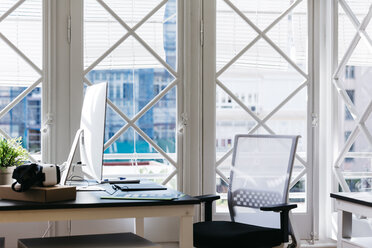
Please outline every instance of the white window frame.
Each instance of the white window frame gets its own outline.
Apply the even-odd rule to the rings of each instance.
[[[66,160],[75,132],[79,125],[80,113],[78,106],[82,106],[83,85],[73,83],[82,81],[82,70],[76,69],[83,67],[82,57],[76,56],[77,52],[81,51],[80,44],[82,40],[82,21],[81,14],[83,10],[82,0],[59,0],[54,1],[44,0],[50,2],[49,9],[49,27],[51,31],[48,35],[50,44],[50,59],[49,66],[51,70],[51,89],[52,121],[50,125],[49,148],[51,152],[51,162],[60,164]],[[194,1],[178,0],[180,10],[178,14],[178,24],[180,28],[179,39],[184,49],[179,49],[179,56],[183,56],[182,68],[178,69],[183,78],[183,84],[179,84],[178,88],[183,88],[183,93],[178,101],[182,110],[183,116],[179,115],[184,125],[182,132],[178,132],[177,136],[179,148],[178,159],[180,166],[178,172],[178,189],[191,195],[201,194],[200,178],[201,143],[202,139],[200,126],[201,120],[201,96],[199,92],[201,76],[200,70],[201,66],[200,45],[199,23],[200,1]],[[49,235],[71,235],[72,227],[71,223],[64,221],[52,223]],[[158,221],[154,219],[146,221],[146,227],[155,229],[164,224],[177,231],[178,224],[172,219]],[[155,240],[166,242],[175,239],[171,234],[157,233]],[[87,232],[94,227],[81,223],[76,225],[84,225]],[[124,225],[131,225],[131,221],[124,220]],[[184,37],[193,37],[185,41]],[[75,55],[77,59],[72,59]],[[182,123],[179,118],[178,123]],[[69,26],[71,30],[68,32]]]
[[[184,44],[184,20],[183,15],[186,4],[184,0],[177,0],[178,11],[177,18],[177,63],[178,65],[176,74],[178,78],[176,83],[177,87],[177,117],[176,128],[177,136],[176,140],[177,154],[175,159],[164,153],[164,156],[175,165],[175,171],[165,179],[164,183],[167,183],[176,174],[178,188],[182,189],[184,185],[183,181],[186,177],[183,177],[184,163],[183,153],[184,139],[188,117],[185,107],[184,93],[185,89],[185,79],[187,73],[184,73],[185,68],[183,65],[185,51]],[[71,7],[71,35],[70,64],[70,106],[70,130],[77,130],[79,124],[80,112],[78,106],[82,105],[83,84],[73,83],[76,82],[84,82],[90,84],[84,79],[85,73],[83,67],[83,52],[82,48],[83,40],[83,0],[70,1]],[[137,154],[136,155],[138,159],[146,159],[163,157],[159,154]],[[105,154],[105,159],[109,159],[128,158],[129,154]],[[105,148],[112,143],[112,138],[105,144]],[[106,9],[110,14],[114,14],[107,5]],[[103,6],[105,6],[104,1],[96,1]],[[115,107],[109,100],[108,105]],[[120,23],[120,17],[118,17],[119,23],[125,26],[125,23]],[[167,68],[174,70],[167,65]],[[166,4],[165,0],[161,2]],[[153,146],[157,146],[154,142]],[[145,111],[141,110],[141,113]],[[141,131],[139,128],[137,131]],[[119,112],[120,110],[116,108]]]
[[[329,196],[329,192],[338,192],[339,184],[341,185],[344,191],[349,191],[348,186],[338,167],[342,161],[347,150],[354,142],[349,139],[344,145],[340,145],[344,140],[344,136],[340,136],[339,132],[340,126],[338,121],[339,117],[339,109],[345,105],[345,102],[340,100],[340,94],[338,90],[342,91],[343,98],[347,98],[347,94],[345,88],[337,89],[335,81],[335,78],[342,68],[338,68],[338,21],[339,9],[348,1],[331,0],[323,4],[329,16],[323,17],[327,26],[322,30],[330,36],[324,36],[324,60],[326,62],[322,76],[323,84],[321,88],[321,103],[324,109],[323,114],[324,118],[321,130],[324,136],[320,135],[320,137],[324,142],[320,142],[320,159],[323,166],[319,171],[321,177],[319,181],[319,187],[326,189],[325,192],[320,192],[320,204],[325,205],[325,210],[320,212],[320,228],[322,228],[320,232],[324,238],[330,238],[337,241],[337,233],[333,232],[337,229],[337,210],[334,203]],[[358,125],[359,125],[357,132],[364,132],[363,121],[366,113],[359,113]],[[361,27],[357,22],[363,23],[365,15],[362,20],[355,22],[355,18],[351,22],[355,28],[355,32]],[[346,57],[345,55],[339,63],[346,65],[351,53],[348,51]],[[364,221],[353,217],[353,224]],[[358,31],[361,36],[365,35],[363,28]],[[354,106],[348,106],[354,114]],[[346,104],[353,105],[351,102],[346,100]],[[358,42],[365,42],[364,37]],[[351,14],[349,17],[353,18]],[[322,153],[322,146],[324,150]],[[339,2],[342,2],[340,6]]]
[[[0,33],[2,41],[6,43],[15,53],[37,72],[40,74],[39,79],[30,85],[19,95],[0,111],[2,116],[6,114],[16,105],[21,101],[34,89],[38,87],[42,88],[41,111],[41,126],[40,130],[41,154],[29,154],[29,160],[33,162],[42,161],[50,161],[51,156],[50,132],[50,128],[52,121],[50,117],[51,109],[51,102],[49,97],[50,93],[50,69],[49,65],[50,53],[49,49],[50,45],[49,41],[50,31],[50,20],[49,16],[50,10],[49,11],[50,6],[47,0],[41,0],[42,24],[41,26],[42,30],[42,64],[40,68],[36,65],[33,62],[25,53],[14,44],[7,37]],[[5,19],[24,4],[25,0],[19,0],[12,5],[9,9],[0,16],[0,22]],[[8,134],[0,130],[1,135],[6,138],[11,138]]]
[[[318,164],[318,137],[319,95],[319,72],[320,68],[312,65],[320,61],[319,47],[314,40],[320,38],[319,33],[314,33],[320,29],[319,23],[321,3],[315,0],[308,0],[308,20],[309,26],[308,35],[309,39],[308,52],[309,56],[308,61],[309,64],[308,71],[309,84],[308,89],[308,135],[307,164],[313,167],[308,169],[307,174],[307,214],[295,214],[295,218],[298,223],[309,223],[305,226],[300,224],[300,237],[306,239],[317,239],[319,236],[318,222],[319,208],[313,206],[319,202],[318,185],[317,169],[316,164]],[[215,193],[216,181],[215,177],[216,171],[215,166],[216,162],[215,135],[215,128],[216,118],[215,111],[216,101],[215,94],[209,93],[216,91],[215,75],[216,51],[215,41],[216,33],[216,28],[215,24],[216,16],[216,1],[203,1],[203,5],[204,13],[202,18],[204,39],[203,54],[203,58],[208,58],[208,60],[203,60],[203,155],[203,166],[202,171],[203,179],[202,188],[203,194]],[[216,214],[213,218],[225,220],[229,218],[228,214]]]

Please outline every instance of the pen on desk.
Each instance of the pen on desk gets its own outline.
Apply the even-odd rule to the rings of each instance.
[[[118,177],[118,179],[116,180],[113,181],[116,181],[125,180],[127,178],[123,177]],[[108,178],[102,180],[105,182],[109,182],[112,181],[112,179],[106,179]]]
[[[118,180],[124,180],[127,178],[123,177],[118,177]],[[104,179],[105,183],[106,182],[110,181],[110,179]]]

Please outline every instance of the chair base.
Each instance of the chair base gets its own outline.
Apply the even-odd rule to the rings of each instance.
[[[116,233],[112,234],[83,235],[73,236],[51,237],[43,238],[18,239],[18,248],[84,248],[127,248],[131,247],[136,248],[143,248],[147,247],[156,248],[160,248],[160,245],[155,244],[148,240],[138,236],[132,233]]]

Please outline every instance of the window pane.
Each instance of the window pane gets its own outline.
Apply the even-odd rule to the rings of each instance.
[[[177,79],[172,71],[177,69],[177,9],[176,0],[171,0],[161,5],[158,11],[153,11],[162,1],[148,1],[128,0],[124,1],[110,0],[104,2],[108,5],[103,7],[99,2],[91,0],[84,0],[84,67],[91,69],[85,76],[92,83],[108,81],[108,99],[119,109],[119,113],[109,106],[106,118],[105,142],[112,140],[112,144],[105,151],[105,165],[104,174],[120,174],[136,177],[148,177],[162,182],[166,179],[170,179],[169,184],[176,184],[174,177],[167,178],[173,173],[177,159],[176,134],[177,106],[177,88],[175,83]],[[114,18],[109,12],[107,7],[116,13],[120,20]],[[127,27],[134,29],[136,35],[128,34]],[[101,57],[108,49],[110,52]],[[150,14],[147,20],[142,19]]]
[[[0,32],[2,35],[0,42],[0,110],[4,110],[9,104],[11,108],[0,117],[0,129],[11,137],[22,137],[24,147],[33,153],[40,152],[41,146],[40,132],[41,124],[41,91],[42,61],[42,0],[30,0],[24,2],[0,22]],[[6,0],[2,0],[0,6],[0,15],[5,13],[18,1]],[[25,92],[25,96],[18,101],[14,102],[18,96]]]
[[[355,43],[352,43],[358,28],[350,17],[354,15],[361,24],[366,16],[371,5],[370,1],[347,0],[345,4],[350,7],[347,14],[339,4],[338,11],[338,62],[347,57],[346,65],[336,69],[334,84],[342,90],[338,92],[339,105],[338,106],[338,117],[337,122],[339,127],[338,132],[338,159],[333,165],[340,168],[341,176],[344,181],[339,183],[346,182],[346,186],[352,191],[371,191],[372,171],[372,140],[370,139],[372,130],[372,123],[371,112],[367,106],[371,103],[372,97],[372,88],[370,83],[370,79],[372,75],[372,54],[370,50],[370,45],[366,40],[362,38]],[[372,34],[372,25],[367,25],[365,32],[368,37]],[[350,46],[355,48],[351,50],[347,50]],[[339,190],[347,190],[340,187]]]
[[[371,145],[366,135],[363,131],[359,131],[355,138],[351,136],[352,132],[355,130],[358,117],[352,115],[345,103],[346,102],[344,98],[340,96],[340,108],[338,121],[340,129],[339,133],[340,135],[339,144],[340,152],[343,147],[347,145],[348,149],[341,167],[346,181],[352,191],[371,191],[370,182],[372,179],[372,163],[371,156],[372,152]],[[340,78],[340,83],[346,90],[347,96],[357,112],[357,115],[360,116],[365,112],[368,105],[372,99],[372,89],[369,85],[370,75],[372,75],[372,67],[348,65],[345,69],[345,73],[344,76]],[[371,132],[372,119],[369,114],[367,119],[364,123],[368,132]],[[352,76],[351,78],[350,68],[353,68]],[[344,112],[340,110],[344,108]]]
[[[221,194],[222,201],[217,204],[219,210],[227,212],[226,197],[230,166],[232,157],[231,150],[235,134],[274,134],[302,135],[297,150],[301,160],[295,162],[293,175],[300,175],[307,163],[307,131],[308,91],[306,78],[307,74],[307,42],[308,38],[307,19],[307,2],[303,1],[291,10],[287,16],[277,19],[293,2],[285,0],[281,1],[264,0],[256,1],[242,1],[236,0],[231,2],[238,8],[241,13],[236,11],[224,1],[217,1],[217,35],[216,39],[217,45],[216,67],[217,75],[216,108],[216,130],[217,192]],[[306,175],[297,181],[291,192],[290,200],[298,203],[301,207],[296,210],[303,212],[307,212],[306,181]],[[266,31],[267,39],[261,38],[251,25],[240,16],[244,15],[262,31]],[[270,25],[275,21],[275,25]]]

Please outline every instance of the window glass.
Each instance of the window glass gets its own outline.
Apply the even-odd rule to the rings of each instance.
[[[113,106],[108,107],[106,119],[105,138],[106,145],[104,174],[117,174],[143,178],[148,177],[154,179],[160,183],[170,183],[176,188],[175,168],[177,161],[176,131],[177,109],[177,25],[177,7],[176,0],[170,0],[166,2],[157,1],[121,0],[108,0],[103,3],[92,0],[84,0],[84,62],[86,73],[86,81],[93,84],[104,81],[108,81],[109,93],[108,97]],[[96,77],[97,73],[103,77]],[[128,30],[135,31],[131,34]],[[115,16],[109,13],[114,12]]]
[[[264,0],[250,1],[239,0],[227,1],[217,0],[216,26],[216,75],[216,139],[220,142],[216,142],[217,191],[221,196],[222,200],[217,203],[217,211],[227,211],[226,194],[228,185],[234,136],[238,134],[274,134],[301,135],[297,150],[297,154],[293,174],[294,186],[291,190],[290,200],[298,203],[300,207],[296,211],[307,212],[306,181],[307,177],[306,173],[308,142],[307,134],[308,93],[307,56],[308,27],[307,2],[303,1],[293,7],[293,1]],[[280,18],[281,14],[289,8],[288,14]],[[265,37],[259,36],[258,31],[265,33]]]
[[[372,99],[372,88],[370,83],[370,79],[372,75],[372,55],[370,49],[371,45],[367,39],[353,39],[357,33],[358,28],[368,36],[372,35],[372,28],[367,17],[367,13],[371,6],[371,2],[364,0],[347,0],[343,4],[339,3],[338,10],[338,31],[338,66],[334,72],[334,78],[333,82],[338,89],[337,94],[339,100],[338,109],[338,116],[337,123],[339,127],[338,132],[338,149],[334,163],[335,173],[338,173],[338,178],[340,185],[339,190],[344,191],[348,190],[353,191],[371,191],[372,177],[372,139],[371,141],[372,123],[371,110],[369,109]]]
[[[0,131],[2,135],[8,138],[22,137],[22,145],[32,153],[40,152],[41,146],[40,127],[41,129],[41,93],[42,71],[42,0],[33,0],[25,1],[12,11],[8,12],[17,2],[12,0],[2,0],[0,4],[0,16],[6,13],[10,13],[0,20],[0,127]]]

